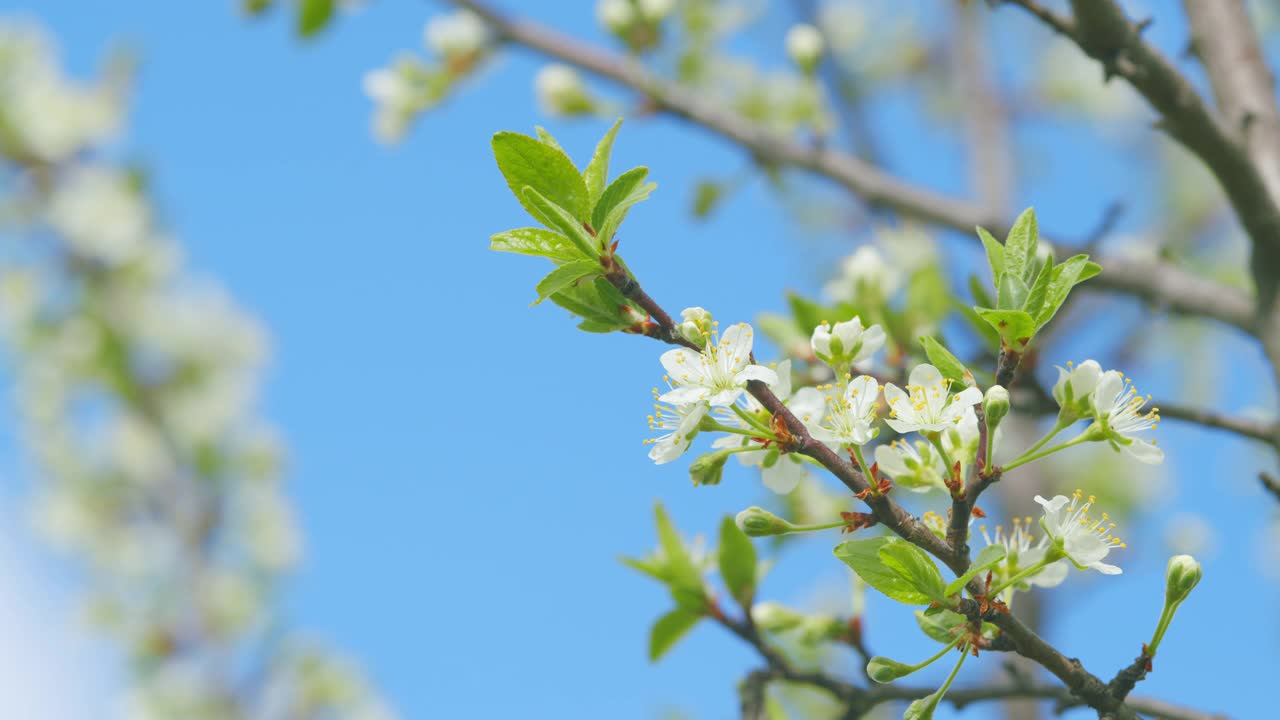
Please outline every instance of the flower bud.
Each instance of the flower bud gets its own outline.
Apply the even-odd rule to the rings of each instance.
[[[881,656],[875,656],[870,659],[867,666],[867,673],[876,683],[887,683],[915,672],[918,668]]]
[[[561,64],[548,64],[535,76],[535,89],[540,104],[548,114],[563,116],[572,116],[589,114],[595,112],[597,104],[590,94],[580,75],[571,67]]]
[[[674,0],[637,0],[637,6],[643,18],[650,23],[657,23],[662,21],[671,13],[674,8],[675,4]]]
[[[678,328],[681,335],[687,340],[700,347],[704,347],[713,329],[713,318],[711,313],[700,307],[685,308],[681,313],[682,321]]]
[[[1092,414],[1092,396],[1102,375],[1101,366],[1095,360],[1086,360],[1077,366],[1068,362],[1068,370],[1058,366],[1059,377],[1052,391],[1053,396],[1060,406],[1060,419],[1066,423]]]
[[[801,624],[798,639],[803,643],[816,646],[833,640],[846,634],[849,626],[843,621],[830,615],[817,615],[804,618]]]
[[[486,48],[490,40],[489,31],[483,20],[470,11],[461,10],[451,14],[434,18],[425,26],[424,37],[426,46],[448,61],[459,62],[474,57]]]
[[[792,530],[792,524],[757,506],[752,506],[741,512],[736,516],[735,521],[738,527],[747,535],[751,537],[761,537],[786,534]]]
[[[992,385],[985,395],[983,408],[986,422],[989,433],[993,433],[1010,410],[1010,397],[1007,389],[999,385]]]
[[[883,346],[886,336],[879,324],[864,328],[858,315],[847,321],[839,322],[832,326],[825,322],[816,327],[811,337],[811,347],[816,357],[833,368],[838,373],[846,371],[849,366],[867,359]]]
[[[824,50],[824,42],[821,32],[814,26],[807,24],[799,24],[791,28],[786,35],[785,42],[787,53],[795,64],[806,74],[812,74],[815,70]]]
[[[1199,582],[1202,576],[1202,567],[1191,555],[1177,555],[1170,558],[1167,568],[1166,579],[1166,605],[1172,607],[1179,605],[1186,599],[1191,591]]]
[[[635,9],[629,0],[601,0],[596,6],[596,15],[599,22],[613,34],[624,34],[636,20],[636,14]]]
[[[689,467],[689,472],[694,486],[717,485],[721,482],[724,467],[728,458],[732,453],[730,449],[726,449],[704,454],[695,459]]]
[[[797,627],[803,622],[804,616],[776,602],[762,602],[754,605],[751,610],[753,620],[758,627],[768,632],[779,633],[788,631]]]

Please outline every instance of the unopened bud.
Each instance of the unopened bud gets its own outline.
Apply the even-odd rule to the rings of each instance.
[[[700,347],[705,347],[713,328],[713,318],[711,313],[700,307],[693,307],[684,309],[681,314],[682,320],[678,328],[681,335],[687,340]]]
[[[759,628],[768,632],[779,633],[788,631],[797,627],[803,622],[804,616],[776,602],[764,602],[754,605],[751,610],[752,619]]]
[[[700,455],[689,467],[690,476],[695,486],[718,485],[721,481],[725,464],[732,451],[730,448]]]
[[[983,409],[988,432],[993,433],[1000,423],[1007,415],[1010,409],[1010,397],[1008,391],[1002,385],[992,385],[985,394]]]
[[[1182,603],[1202,578],[1202,567],[1191,555],[1177,555],[1170,558],[1167,568],[1166,579],[1166,605],[1173,607]]]
[[[821,32],[814,26],[807,24],[800,24],[791,28],[786,35],[785,43],[787,52],[791,59],[804,73],[809,74],[814,72],[824,50],[824,42]]]
[[[675,0],[637,0],[637,6],[641,14],[646,21],[653,23],[659,22],[666,18],[673,10],[675,5]]]
[[[876,656],[871,658],[867,665],[867,674],[874,681],[880,683],[887,683],[915,672],[918,668],[881,656]]]
[[[573,116],[590,114],[596,111],[597,104],[590,94],[580,75],[571,67],[561,64],[548,64],[535,76],[535,90],[541,106],[549,114],[563,116]]]
[[[607,29],[613,33],[620,34],[625,33],[636,19],[635,9],[629,0],[602,0],[597,4],[596,11],[597,19]]]
[[[751,537],[761,537],[786,534],[791,531],[794,525],[757,506],[752,506],[741,512],[736,516],[735,521],[738,527],[747,535]]]

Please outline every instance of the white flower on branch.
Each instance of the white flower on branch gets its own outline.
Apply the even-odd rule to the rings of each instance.
[[[879,400],[880,388],[876,379],[870,376],[862,375],[852,380],[838,397],[826,397],[827,411],[824,420],[813,432],[814,437],[822,441],[843,446],[861,446],[873,439],[880,432],[874,426],[880,405]]]
[[[1157,428],[1160,419],[1158,408],[1144,413],[1140,411],[1150,398],[1140,396],[1130,382],[1120,372],[1112,370],[1104,373],[1098,382],[1094,400],[1095,423],[1085,432],[1099,432],[1117,450],[1123,450],[1142,463],[1157,464],[1163,461],[1164,453],[1153,441],[1133,437],[1138,433]]]
[[[750,325],[741,322],[727,329],[720,338],[711,337],[701,354],[683,347],[668,351],[661,356],[661,362],[668,374],[667,379],[674,387],[659,397],[659,401],[680,404],[692,403],[704,400],[714,407],[730,406],[744,393],[747,382],[753,380],[772,385],[778,381],[778,375],[774,370],[751,362],[754,332]]]
[[[891,383],[886,383],[884,392],[890,411],[889,418],[885,421],[898,433],[916,432],[927,433],[941,432],[960,423],[966,413],[966,409],[972,410],[972,406],[982,401],[984,393],[975,387],[968,387],[953,396],[949,388],[950,383],[932,364],[921,364],[912,369],[906,391]]]
[[[1126,548],[1125,543],[1111,534],[1115,526],[1108,514],[1102,513],[1100,518],[1096,520],[1088,514],[1096,498],[1092,495],[1084,502],[1082,491],[1076,489],[1071,498],[1060,495],[1048,500],[1038,495],[1033,499],[1044,509],[1041,525],[1056,550],[1080,569],[1094,569],[1104,574],[1114,575],[1122,572],[1119,567],[1102,562],[1113,548]]]

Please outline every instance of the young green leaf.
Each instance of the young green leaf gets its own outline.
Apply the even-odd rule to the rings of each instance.
[[[966,584],[973,578],[978,576],[1005,559],[1008,550],[1002,545],[994,544],[986,547],[974,559],[967,572],[947,585],[944,593],[949,596],[961,591]]]
[[[301,37],[310,38],[324,29],[331,21],[334,15],[336,7],[336,0],[301,0],[297,13],[297,32]]]
[[[583,172],[583,180],[588,192],[588,206],[594,210],[606,187],[613,143],[623,121],[620,117],[606,133],[599,142],[587,167]]]
[[[669,583],[673,596],[683,606],[697,604],[684,602],[689,599],[705,598],[705,591],[702,576],[685,547],[683,542],[671,521],[664,507],[659,502],[655,507],[655,519],[661,547],[667,561]]]
[[[564,152],[562,146],[560,146],[558,142],[546,129],[541,126],[534,126],[539,140],[545,144],[558,150]]]
[[[998,287],[1001,279],[1005,272],[1004,246],[983,228],[977,226],[976,230],[984,246],[993,278],[993,287]]]
[[[624,173],[614,180],[603,192],[592,213],[592,227],[596,229],[597,235],[606,242],[611,241],[614,233],[625,218],[630,207],[648,198],[649,194],[656,188],[656,183],[645,183],[648,173],[647,167],[637,167]]]
[[[1045,302],[1036,315],[1037,328],[1044,326],[1052,319],[1065,301],[1074,286],[1098,274],[1101,270],[1100,266],[1088,260],[1088,255],[1080,254],[1070,258],[1054,268],[1046,290]]]
[[[1025,304],[1030,291],[1025,281],[1019,276],[1007,273],[1003,275],[997,289],[997,308],[1003,310],[1021,310]]]
[[[1036,323],[1029,314],[1020,310],[995,310],[988,308],[974,308],[975,312],[1000,334],[1001,339],[1007,346],[1015,350],[1020,351],[1026,347],[1036,330]]]
[[[653,556],[642,558],[636,558],[624,556],[619,559],[622,563],[664,584],[669,583],[669,577],[665,563],[660,558]]]
[[[922,336],[919,341],[924,348],[930,363],[937,367],[944,377],[966,385],[972,383],[972,376],[962,362],[934,338],[927,336]]]
[[[994,302],[989,292],[980,279],[976,274],[971,274],[968,279],[968,285],[973,297],[974,303],[979,306],[986,307],[994,307]]]
[[[889,569],[911,585],[914,589],[934,602],[946,602],[945,583],[936,565],[924,551],[907,542],[889,543],[880,549],[878,554],[881,560]]]
[[[587,277],[600,274],[603,270],[598,262],[591,260],[575,260],[557,268],[542,279],[536,286],[538,297],[531,305],[537,305],[554,294],[573,284]]]
[[[958,613],[941,608],[934,612],[926,612],[922,610],[916,610],[914,614],[918,625],[924,634],[939,643],[948,644],[952,643],[968,622],[966,617]]]
[[[1028,208],[1016,220],[1006,239],[1004,247],[1004,264],[1005,274],[1025,279],[1034,259],[1038,242],[1038,229],[1034,208]]]
[[[575,260],[586,259],[582,252],[566,237],[558,233],[538,228],[521,228],[501,232],[490,237],[490,249],[495,251],[545,257],[559,264]]]
[[[916,589],[914,585],[888,566],[881,557],[880,551],[886,547],[905,542],[897,538],[881,537],[845,541],[834,548],[834,554],[869,585],[894,600],[911,605],[923,605],[933,601],[930,596]],[[943,587],[939,576],[938,588]]]
[[[701,614],[682,608],[677,608],[660,617],[652,627],[650,633],[648,653],[650,662],[656,662],[669,650],[689,631],[694,627],[701,618]]]
[[[1047,261],[1042,264],[1025,302],[1021,308],[1034,318],[1038,317],[1046,302],[1046,298],[1055,268],[1052,261]]]
[[[563,234],[587,257],[598,257],[601,252],[597,244],[582,225],[570,212],[553,202],[531,187],[526,187],[523,191],[526,205],[537,210],[539,219],[550,228]]]
[[[583,320],[578,326],[582,331],[604,333],[624,329],[631,326],[634,320],[625,313],[623,309],[632,305],[611,283],[603,278],[598,278],[593,282],[569,286],[551,296],[551,301]]]
[[[720,573],[728,590],[742,607],[749,610],[755,593],[757,562],[757,556],[752,542],[737,526],[733,517],[727,516],[723,519],[720,531],[719,564]]]
[[[513,193],[533,217],[549,227],[556,227],[546,215],[544,209],[530,203],[526,187],[531,188],[555,205],[563,209],[580,224],[587,219],[590,211],[588,191],[581,176],[571,160],[562,150],[532,137],[512,132],[499,132],[493,136],[492,145],[498,166]]]

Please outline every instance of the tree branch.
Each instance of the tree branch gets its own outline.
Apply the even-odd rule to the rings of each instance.
[[[1009,230],[1009,220],[978,205],[904,182],[853,156],[830,148],[810,147],[774,133],[691,91],[652,74],[638,61],[599,49],[533,22],[507,18],[480,0],[450,0],[454,5],[468,9],[487,22],[498,37],[539,52],[645,94],[655,106],[738,145],[762,160],[806,170],[835,182],[871,205],[888,207],[906,217],[960,231],[976,243],[972,228],[980,225],[1000,235]],[[1104,288],[1157,300],[1171,311],[1210,317],[1250,330],[1252,303],[1241,291],[1205,280],[1166,261],[1136,264],[1112,257],[1100,260],[1106,271],[1081,288]],[[1177,296],[1185,290],[1186,301]]]

